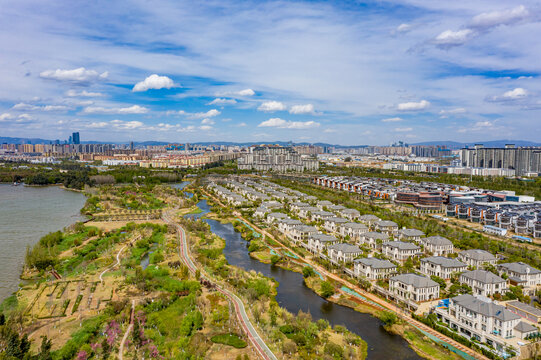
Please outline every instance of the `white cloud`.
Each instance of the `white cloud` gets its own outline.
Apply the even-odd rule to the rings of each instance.
[[[383,122],[398,122],[403,121],[403,119],[399,117],[392,117],[394,118],[388,118],[380,120]]]
[[[249,88],[247,89],[240,90],[238,91],[230,91],[218,92],[217,91],[216,96],[241,96],[245,97],[250,96],[254,96],[255,94],[254,90],[253,90]]]
[[[164,89],[162,88],[169,89],[175,87],[179,87],[179,85],[175,84],[173,80],[166,76],[160,76],[156,74],[152,74],[142,81],[135,84],[132,90],[134,92],[143,92],[152,89]]]
[[[208,131],[213,129],[213,127],[208,125],[203,125],[199,127],[200,129],[204,131]]]
[[[142,114],[147,113],[150,109],[137,105],[133,105],[129,107],[117,108],[91,107],[91,106],[84,108],[83,112],[89,114],[95,114],[99,113],[104,114]]]
[[[213,125],[215,124],[214,120],[207,118],[206,118],[201,121],[201,124],[208,125]]]
[[[410,127],[406,127],[402,128],[398,127],[399,128],[394,128],[394,131],[397,132],[409,132],[413,130],[414,129]]]
[[[103,128],[108,126],[110,124],[106,122],[93,122],[85,126],[88,128]]]
[[[278,118],[270,118],[269,120],[261,122],[257,127],[272,127],[286,129],[307,129],[319,127],[321,125],[318,123],[313,121],[299,122],[294,122],[288,121]]]
[[[258,107],[258,111],[271,112],[278,111],[282,111],[286,109],[286,107],[283,103],[276,101],[268,101],[263,103]]]
[[[470,24],[471,27],[486,29],[502,25],[510,25],[526,20],[530,17],[530,12],[522,5],[511,9],[502,10],[484,13],[478,15],[473,18]]]
[[[244,122],[240,122],[242,123],[239,123],[235,126],[240,127],[245,127],[248,125]]]
[[[186,115],[191,118],[195,119],[199,119],[213,117],[217,116],[221,114],[221,112],[216,109],[212,109],[206,112],[193,113],[189,113],[183,112],[182,115]],[[179,115],[181,112],[182,111],[179,111]]]
[[[450,47],[462,45],[475,36],[474,30],[468,29],[463,29],[457,31],[447,30],[439,34],[433,41],[437,46],[445,48]]]
[[[2,113],[4,114],[0,114],[0,121],[4,122],[5,121],[11,120],[15,118],[15,116],[9,113]]]
[[[30,115],[25,113],[17,115],[14,115],[10,113],[2,113],[4,114],[0,114],[0,122],[6,123],[17,124],[21,124],[30,123],[34,121],[34,118]]]
[[[405,33],[410,31],[412,27],[410,24],[408,24],[404,23],[400,25],[395,29],[396,33]]]
[[[314,114],[315,112],[314,106],[311,104],[306,104],[304,105],[295,105],[290,108],[289,113],[294,114]]]
[[[71,89],[73,90],[68,90],[65,94],[66,96],[71,97],[100,97],[105,95],[103,93],[95,92],[91,92],[84,90],[79,92],[75,90]]]
[[[208,105],[232,105],[237,103],[238,102],[234,99],[218,98],[215,99],[210,102],[206,104]]]
[[[529,95],[528,91],[522,88],[515,88],[515,89],[504,92],[504,94],[500,96],[494,96],[488,99],[489,101],[498,102],[509,102],[511,103],[527,98]]]
[[[521,88],[515,88],[515,89],[505,92],[503,95],[504,98],[512,99],[516,99],[525,97],[529,94],[528,93],[525,89]]]
[[[70,70],[55,69],[57,70],[47,70],[40,73],[40,77],[46,79],[50,79],[59,81],[63,81],[83,83],[100,80],[105,80],[108,76],[108,72],[99,73],[94,70],[88,70],[83,67],[78,68]]]
[[[68,108],[67,106],[59,105],[47,105],[41,108],[45,111],[64,111],[68,110]]]
[[[129,121],[117,120],[113,120],[110,122],[114,128],[125,130],[132,130],[143,127],[144,125],[142,122],[138,121]]]
[[[48,112],[61,111],[65,111],[69,109],[67,106],[61,105],[50,105],[40,106],[24,103],[16,103],[12,108],[13,110],[32,111],[44,111]]]
[[[325,133],[335,133],[338,131],[335,129],[328,128],[323,131]]]
[[[401,111],[418,111],[423,110],[429,107],[431,103],[425,100],[421,100],[420,102],[410,102],[402,103],[398,104],[397,109]]]
[[[440,115],[457,114],[461,114],[466,113],[466,109],[464,108],[456,108],[454,109],[444,109],[439,112]]]

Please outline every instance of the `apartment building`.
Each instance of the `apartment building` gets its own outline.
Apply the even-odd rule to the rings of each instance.
[[[340,227],[344,224],[348,223],[350,221],[349,220],[342,218],[337,217],[333,217],[331,218],[325,219],[324,222],[323,226],[326,231],[333,233],[339,233],[340,231]]]
[[[512,285],[520,285],[525,287],[527,291],[531,293],[533,291],[541,284],[541,271],[529,265],[522,262],[516,262],[512,263],[503,263],[496,266],[501,276],[504,272],[507,275]]]
[[[315,234],[309,236],[307,247],[308,250],[314,253],[322,253],[326,250],[328,246],[338,243],[338,239],[331,235],[323,234]]]
[[[318,231],[315,227],[306,225],[302,225],[298,226],[292,227],[288,234],[288,236],[291,240],[297,244],[300,243],[304,243],[308,241],[309,236],[313,235],[318,233]]]
[[[374,229],[381,232],[386,233],[391,236],[392,235],[397,235],[399,229],[398,224],[392,221],[381,220],[379,221],[374,222]]]
[[[344,237],[348,236],[351,240],[356,242],[360,240],[361,236],[365,233],[368,232],[368,228],[363,224],[352,222],[348,222],[343,224],[340,226],[340,235]]]
[[[328,255],[331,260],[337,263],[346,263],[351,262],[357,257],[362,254],[362,250],[358,246],[346,243],[336,243],[338,244],[331,245],[327,247]]]
[[[400,229],[398,232],[398,239],[402,241],[407,241],[420,242],[421,238],[421,237],[425,236],[425,233],[417,229]]]
[[[359,241],[360,244],[364,244],[368,245],[371,249],[376,249],[381,248],[382,244],[389,241],[389,236],[386,234],[378,232],[366,232],[361,235]]]
[[[432,237],[421,238],[420,243],[424,245],[424,249],[425,253],[429,253],[435,256],[445,256],[453,253],[454,249],[453,245],[451,241],[441,236],[430,236]]]

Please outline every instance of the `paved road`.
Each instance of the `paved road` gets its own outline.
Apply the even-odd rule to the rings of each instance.
[[[217,290],[223,294],[233,303],[237,317],[243,329],[248,336],[250,341],[261,357],[266,360],[277,360],[277,358],[260,336],[252,324],[247,314],[243,303],[241,299],[229,290],[221,286],[217,285]],[[168,213],[163,213],[163,219],[164,221],[176,227],[179,241],[179,255],[181,259],[187,266],[192,273],[195,273],[197,269],[191,258],[187,244],[186,238],[186,234],[183,228],[172,219]],[[213,283],[215,283],[215,281],[202,274],[202,276]]]
[[[238,212],[234,210],[233,214],[251,226],[257,231],[280,244],[281,246],[299,257],[299,259],[309,264],[317,271],[321,274],[336,281],[361,294],[375,303],[386,309],[396,313],[401,318],[413,326],[430,334],[473,357],[480,360],[488,360],[488,358],[477,352],[440,333],[420,322],[407,315],[405,315],[403,311],[395,305],[384,300],[371,293],[364,290],[335,274],[329,272],[325,269],[312,261],[305,258],[276,238],[265,230],[258,227],[245,218]],[[204,193],[223,207],[226,207],[220,200],[203,190]]]

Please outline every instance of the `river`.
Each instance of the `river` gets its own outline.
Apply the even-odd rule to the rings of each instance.
[[[359,336],[368,343],[368,359],[386,360],[393,359],[401,360],[421,359],[402,337],[388,333],[383,327],[379,319],[368,314],[360,313],[350,308],[332,303],[320,297],[305,285],[301,274],[260,262],[250,257],[248,250],[248,244],[234,228],[231,223],[223,224],[216,220],[204,219],[210,226],[212,232],[225,239],[226,243],[224,253],[228,263],[246,270],[254,270],[274,279],[279,283],[276,299],[280,306],[295,314],[300,310],[311,313],[314,320],[322,318],[327,320],[332,325],[342,325]],[[190,214],[186,217],[199,218],[211,210],[205,199],[197,204],[204,212],[197,214]]]
[[[0,248],[0,275],[0,302],[17,290],[19,282],[27,245],[32,246],[43,236],[50,232],[54,232],[78,221],[85,220],[80,214],[80,209],[84,206],[86,199],[81,193],[64,190],[56,186],[42,187],[36,187],[14,186],[6,184],[0,184]]]

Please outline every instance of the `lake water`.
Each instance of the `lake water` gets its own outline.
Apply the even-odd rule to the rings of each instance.
[[[80,193],[64,190],[56,186],[46,187],[36,187],[14,186],[7,184],[0,184],[0,245],[1,249],[0,256],[0,302],[18,289],[19,279],[23,264],[27,245],[32,246],[43,236],[50,232],[60,230],[69,225],[85,219],[80,214],[80,209],[85,205],[86,197]]]
[[[248,244],[234,228],[231,223],[223,224],[216,220],[204,219],[210,226],[212,232],[225,239],[226,245],[224,251],[228,263],[246,270],[254,270],[274,279],[279,282],[276,299],[280,306],[295,314],[300,310],[310,313],[314,320],[325,319],[332,325],[342,325],[359,336],[368,343],[368,359],[387,360],[393,359],[402,360],[421,359],[412,349],[404,339],[397,335],[390,334],[383,328],[382,323],[379,319],[368,314],[360,313],[350,308],[332,303],[320,297],[305,285],[301,274],[260,262],[250,257],[248,250]],[[202,213],[186,215],[187,217],[198,218],[211,211],[205,199],[197,204],[203,211]]]

